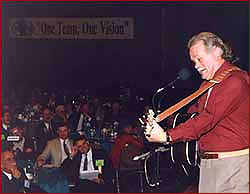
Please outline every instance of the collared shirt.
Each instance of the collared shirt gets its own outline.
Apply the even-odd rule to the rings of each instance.
[[[44,122],[44,126],[45,124],[47,131],[49,128],[49,123]]]
[[[3,123],[2,126],[7,132],[8,130],[8,125],[7,125]]]
[[[81,131],[82,129],[83,122],[84,118],[83,114],[81,113],[79,121],[77,127],[76,131]]]
[[[13,176],[12,178],[12,174],[6,172],[2,170],[3,173],[7,176],[9,180],[12,180]]]
[[[200,151],[234,151],[249,147],[249,91],[248,76],[246,72],[240,71],[233,71],[230,76],[225,79],[220,83],[214,86],[209,97],[206,108],[204,108],[208,92],[201,96],[198,101],[194,106],[190,107],[189,112],[198,112],[199,115],[181,124],[175,128],[169,130],[168,132],[174,142],[177,141],[187,141],[193,139],[199,139],[198,142]],[[227,62],[225,62],[216,73],[215,76],[222,73],[232,65]],[[201,86],[207,82],[204,81]]]
[[[61,162],[62,162],[68,157],[64,150],[64,146],[63,145],[64,141],[63,139],[59,138],[60,140],[61,148],[62,152],[60,153],[62,153],[62,157],[60,158],[62,158]],[[65,142],[67,147],[68,147],[69,152],[71,153],[71,148],[69,139],[64,140],[66,141],[67,142]]]
[[[53,132],[51,125],[51,123],[44,122],[44,124],[46,128],[45,130],[47,130],[44,132]]]
[[[92,154],[92,150],[91,147],[87,154],[88,162],[88,166],[87,171],[92,171],[94,170],[93,159]],[[79,171],[81,175],[84,171],[83,170],[83,169],[85,157],[85,154],[82,154],[81,162],[80,166],[80,170]]]

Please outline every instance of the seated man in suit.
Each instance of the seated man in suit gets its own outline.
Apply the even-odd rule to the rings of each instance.
[[[12,119],[10,110],[8,109],[4,109],[3,111],[2,109],[1,116],[1,140],[6,140],[8,135],[9,135],[9,130],[11,123]]]
[[[8,137],[12,136],[18,137],[18,140],[16,141],[12,141],[12,145],[13,145],[12,149],[15,153],[18,160],[25,160],[30,159],[34,157],[34,146],[32,140],[26,136],[25,137],[25,133],[22,127],[22,122],[20,121],[16,121],[15,124],[14,122],[10,128],[10,134]]]
[[[94,116],[91,111],[88,103],[86,102],[82,102],[82,103],[80,106],[79,112],[75,112],[70,116],[68,120],[69,122],[70,127],[73,131],[73,134],[79,135],[77,134],[83,135],[87,135],[88,132],[90,128],[94,127],[96,123],[95,123],[96,121]]]
[[[73,144],[72,140],[69,139],[69,129],[67,125],[68,124],[63,121],[61,120],[62,121],[58,121],[56,126],[57,130],[58,137],[52,140],[48,141],[46,146],[42,153],[38,156],[37,161],[38,168],[46,164],[47,160],[50,159],[50,164],[48,165],[55,167],[60,167],[63,161],[69,156],[71,151],[71,146],[72,148]]]
[[[83,135],[75,138],[74,144],[71,155],[66,159],[64,161],[62,165],[62,169],[64,173],[68,176],[69,180],[74,182],[76,185],[72,190],[72,192],[88,192],[92,193],[93,192],[95,193],[113,192],[112,177],[113,179],[113,170],[111,161],[108,157],[107,153],[102,149],[97,149],[89,143],[89,141]],[[89,180],[85,179],[79,179],[79,175],[87,171],[92,171],[94,170],[98,170],[100,175],[94,179]]]
[[[52,127],[53,128],[54,128],[55,130],[57,122],[57,121],[61,119],[65,122],[68,122],[67,114],[64,103],[62,102],[58,102],[56,106],[55,112],[55,116],[54,114],[52,121],[51,119]]]
[[[11,146],[8,142],[5,141],[1,143],[1,193],[18,193],[23,192],[28,193],[32,193],[45,192],[41,189],[35,184],[29,181],[25,174],[24,170],[18,167],[17,164],[14,154],[12,151],[12,147]]]
[[[41,154],[41,153],[44,149],[47,143],[47,141],[54,139],[57,137],[56,131],[57,130],[52,128],[52,121],[51,123],[53,116],[51,111],[48,107],[44,107],[42,111],[42,115],[43,121],[40,123],[38,125],[35,129],[34,132],[35,133],[34,135],[37,141],[37,154]]]

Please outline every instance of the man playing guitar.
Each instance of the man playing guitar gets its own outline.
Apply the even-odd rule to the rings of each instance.
[[[198,71],[204,81],[199,88],[203,88],[210,83],[214,83],[198,100],[196,104],[191,107],[188,112],[196,112],[199,114],[174,128],[170,129],[166,132],[157,124],[161,119],[156,117],[155,121],[146,126],[146,138],[151,142],[159,142],[168,144],[172,144],[183,141],[198,140],[199,155],[201,159],[200,167],[199,192],[204,193],[218,193],[225,192],[232,193],[249,193],[249,91],[248,74],[230,63],[233,57],[232,50],[215,34],[208,32],[202,32],[190,38],[188,46],[190,57],[194,64],[195,69]]]

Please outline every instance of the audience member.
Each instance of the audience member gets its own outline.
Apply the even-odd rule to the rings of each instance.
[[[57,134],[56,133],[56,129],[52,128],[52,123],[51,121],[53,117],[51,110],[47,107],[45,107],[42,112],[42,118],[43,118],[42,122],[38,124],[38,125],[35,129],[35,135],[34,133],[37,143],[37,154],[41,154],[41,153],[44,149],[47,143],[47,141],[51,140],[56,138]]]
[[[9,130],[12,119],[11,114],[9,110],[10,109],[4,109],[1,114],[1,140],[6,140],[8,135],[9,135]]]
[[[137,162],[133,161],[132,161],[131,157],[128,156],[126,162],[124,159],[123,163],[124,162],[127,164],[122,164],[120,163],[121,155],[122,151],[124,148],[133,147],[133,150],[130,149],[131,151],[131,156],[135,154],[139,154],[143,148],[144,146],[142,137],[138,138],[136,137],[139,137],[135,134],[134,129],[130,121],[126,120],[123,120],[120,124],[120,133],[116,139],[115,138],[115,143],[112,150],[111,155],[111,157],[114,168],[118,168],[121,166],[125,167],[132,166]]]
[[[85,136],[79,136],[74,142],[74,147],[73,147],[71,155],[63,162],[62,167],[64,173],[68,176],[70,181],[73,181],[76,185],[72,191],[75,192],[91,192],[89,193],[95,192],[99,193],[112,192],[113,190],[112,180],[113,176],[112,164],[106,152],[102,149],[97,149],[89,143]],[[99,173],[98,177],[91,180],[78,178],[85,173],[83,172],[93,171],[97,169]]]
[[[16,140],[12,141],[11,141],[13,146],[12,149],[16,154],[17,159],[20,160],[25,160],[30,159],[34,157],[34,147],[33,142],[29,138],[25,136],[25,133],[22,127],[22,125],[21,121],[16,121],[18,122],[13,123],[11,127],[10,128],[10,136],[16,136],[17,138]]]
[[[80,107],[80,108],[79,112],[75,112],[69,119],[69,124],[72,130],[79,133],[81,135],[87,135],[89,129],[95,125],[95,119],[90,110],[89,104],[87,102],[83,102]]]
[[[66,123],[61,120],[61,122],[57,122],[57,127],[56,125],[58,137],[52,140],[48,141],[46,146],[42,153],[38,156],[37,161],[38,167],[43,166],[46,164],[48,159],[50,159],[50,166],[59,167],[60,167],[62,163],[70,154],[71,148],[73,145],[72,139],[71,141],[69,138],[69,129]]]
[[[52,121],[51,119],[52,124],[52,128],[56,128],[56,127],[58,120],[64,120],[62,121],[66,123],[68,121],[66,112],[65,105],[62,103],[58,103],[56,106],[55,112],[55,116],[54,114]]]
[[[6,142],[5,143],[1,143],[1,192],[4,193],[38,193],[45,192],[41,189],[35,184],[29,181],[25,174],[24,170],[17,166],[17,161],[16,163],[15,155],[13,154],[11,146]]]

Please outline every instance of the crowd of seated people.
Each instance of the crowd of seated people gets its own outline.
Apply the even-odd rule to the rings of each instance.
[[[21,164],[19,168],[23,168],[25,162],[32,159],[35,169],[48,168],[59,168],[67,178],[69,185],[73,182],[73,186],[70,191],[75,192],[115,192],[114,177],[114,172],[117,167],[113,153],[119,154],[117,150],[117,144],[120,140],[123,145],[128,140],[137,142],[137,140],[132,133],[130,127],[125,126],[123,122],[135,115],[135,111],[130,109],[118,99],[102,99],[102,97],[81,95],[76,98],[70,98],[70,95],[66,96],[61,94],[43,92],[39,91],[36,94],[32,93],[30,98],[26,97],[23,101],[19,99],[15,101],[11,96],[8,100],[8,95],[3,101],[1,120],[1,143],[11,145],[7,151],[7,155],[13,156],[16,160],[17,165]],[[93,179],[79,179],[79,174],[84,174],[83,169],[85,158],[88,158],[88,166],[85,172],[98,170],[98,175]],[[112,146],[112,150],[106,150],[97,140],[101,138],[109,138],[114,131],[119,137],[113,136],[110,142]],[[140,148],[143,148],[143,140],[141,138],[137,143]],[[7,192],[6,187],[2,187],[2,190]],[[25,173],[20,177],[25,177]],[[20,170],[19,174],[24,172]]]
[[[1,143],[5,145],[9,145],[8,149],[1,150],[1,166],[2,170],[1,189],[2,192],[48,192],[55,193],[66,192],[89,193],[93,192],[102,193],[118,192],[115,178],[117,170],[123,169],[132,170],[140,169],[141,165],[140,161],[134,161],[133,157],[148,151],[150,144],[145,139],[142,128],[138,123],[138,118],[149,108],[148,103],[131,99],[128,101],[119,98],[119,94],[110,98],[90,94],[82,92],[75,92],[71,93],[63,92],[48,92],[40,90],[30,92],[24,92],[24,98],[17,95],[5,95],[2,100],[1,113]],[[34,168],[39,171],[44,169],[43,177],[45,180],[41,185],[39,179],[31,182],[32,186],[27,189],[24,184],[29,184],[26,180],[27,178],[25,169],[28,161],[32,161]],[[140,192],[142,190],[132,186],[139,180],[138,176],[131,177],[123,176],[126,188],[119,192]],[[60,172],[67,182],[61,182],[56,186],[57,181],[61,176],[53,176],[45,171],[50,168],[49,173]],[[50,189],[47,188],[55,185],[56,188]],[[60,188],[65,188],[66,183],[66,190],[60,190]],[[57,168],[60,171],[52,171]],[[95,177],[87,177],[91,175]],[[17,184],[15,187],[11,185]],[[46,186],[43,185],[47,182]]]

